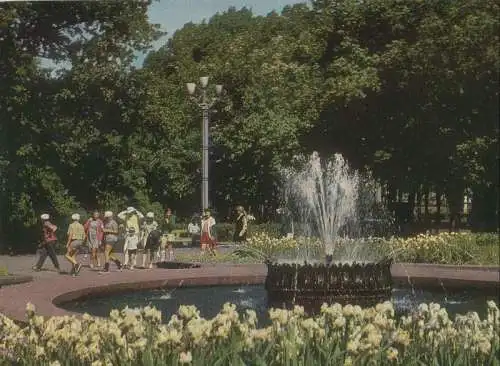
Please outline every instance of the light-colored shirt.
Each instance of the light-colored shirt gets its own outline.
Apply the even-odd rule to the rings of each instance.
[[[70,236],[70,240],[82,240],[82,242],[85,238],[85,230],[83,225],[79,222],[75,221],[69,225],[67,234],[69,238]]]
[[[117,222],[113,219],[110,219],[105,221],[104,226],[104,233],[105,241],[108,242],[117,242],[118,240],[118,226]]]
[[[188,233],[195,235],[200,233],[200,228],[198,224],[194,223],[189,223],[188,226]]]
[[[134,234],[135,235],[127,235],[125,241],[125,246],[124,244],[125,250],[137,250],[139,241],[139,237],[138,236]]]
[[[210,238],[214,238],[213,237],[212,227],[216,224],[216,222],[214,218],[210,216],[210,217],[202,219],[202,231],[203,233],[207,233]]]

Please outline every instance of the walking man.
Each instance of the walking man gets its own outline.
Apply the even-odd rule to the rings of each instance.
[[[68,236],[67,246],[67,251],[65,257],[72,265],[71,275],[76,276],[80,272],[81,268],[81,264],[77,262],[76,258],[78,253],[84,242],[86,235],[84,226],[80,222],[80,215],[76,213],[71,216],[73,222],[69,226],[67,234]]]
[[[36,271],[40,271],[48,255],[49,256],[55,268],[60,272],[60,268],[54,246],[55,246],[57,242],[57,238],[55,234],[57,226],[51,223],[49,214],[45,214],[47,213],[41,215],[43,237],[42,242],[40,246],[40,256],[37,263],[32,269]]]
[[[114,246],[118,244],[118,236],[119,228],[117,223],[113,217],[113,212],[107,210],[104,214],[104,257],[105,259],[104,270],[98,273],[105,274],[110,272],[110,260],[114,262],[119,270],[123,269],[120,260],[113,253]]]

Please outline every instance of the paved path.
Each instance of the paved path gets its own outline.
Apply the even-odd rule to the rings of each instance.
[[[71,314],[57,307],[57,303],[74,300],[80,297],[95,294],[113,293],[141,289],[150,289],[164,287],[175,287],[192,285],[257,284],[263,283],[267,272],[265,265],[258,264],[236,265],[204,265],[200,268],[180,269],[125,270],[121,273],[115,270],[111,273],[103,275],[84,267],[79,276],[74,278],[70,276],[56,273],[50,261],[45,264],[46,270],[34,273],[31,269],[36,256],[0,256],[0,267],[5,266],[13,273],[33,276],[32,282],[2,287],[0,289],[0,311],[13,319],[21,321],[25,319],[25,307],[28,302],[35,304],[39,313],[46,316]],[[462,267],[419,264],[393,264],[391,271],[396,285],[409,283],[417,288],[421,286],[448,289],[469,287],[479,289],[498,291],[500,282],[498,267],[486,267],[466,266]],[[63,268],[69,268],[67,261],[60,257]],[[196,248],[183,250],[197,252]]]
[[[35,276],[37,278],[45,278],[55,271],[55,270],[49,257],[46,261],[41,272],[36,272],[31,270],[37,259],[37,254],[25,255],[16,256],[0,255],[0,268],[6,268],[10,273],[21,274],[27,274]],[[189,254],[198,255],[200,252],[199,248],[179,248],[174,250],[174,253],[182,254]],[[70,265],[63,255],[59,255],[58,258],[60,265],[63,271],[65,270],[69,271]],[[231,252],[236,247],[229,245],[221,245],[217,248],[220,253],[224,253]],[[79,259],[82,264],[88,263],[89,259],[85,260],[83,255],[79,255]],[[140,254],[138,257],[138,263],[143,260]],[[118,255],[122,258],[122,253]]]

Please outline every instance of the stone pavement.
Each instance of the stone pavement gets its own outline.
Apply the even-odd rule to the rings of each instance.
[[[36,278],[45,278],[55,272],[55,270],[49,257],[46,261],[41,272],[36,272],[32,271],[32,268],[38,258],[36,254],[31,255],[24,255],[16,256],[0,255],[0,268],[6,268],[10,273],[34,276]],[[178,248],[173,252],[180,254],[199,254],[200,252],[199,248]],[[70,271],[70,265],[63,255],[58,255],[58,259],[62,270]],[[235,246],[227,245],[220,245],[218,249],[220,253],[226,253],[233,250]],[[88,257],[85,263],[83,254],[78,257],[82,264],[88,263],[89,259]],[[122,254],[118,253],[119,257],[122,258]],[[142,256],[137,257],[142,261]]]

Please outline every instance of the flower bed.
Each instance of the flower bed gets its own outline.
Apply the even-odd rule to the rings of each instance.
[[[495,302],[489,302],[487,319],[482,319],[475,313],[459,316],[451,321],[446,311],[436,304],[422,304],[414,314],[396,319],[392,304],[388,302],[364,310],[357,306],[324,305],[319,315],[313,318],[306,317],[302,308],[298,307],[291,311],[275,309],[269,310],[272,326],[258,329],[255,311],[238,314],[234,305],[226,304],[214,319],[202,319],[194,306],[182,306],[167,324],[161,324],[161,312],[149,307],[134,310],[112,311],[109,320],[87,316],[79,317],[54,317],[47,319],[36,315],[32,304],[27,307],[28,325],[20,327],[4,316],[0,315],[0,364],[35,365],[181,365],[363,365],[367,364],[408,365],[436,364],[443,365],[490,365],[499,363],[500,312]]]
[[[441,233],[437,235],[422,234],[409,238],[392,238],[388,239],[378,238],[354,239],[356,240],[341,239],[337,244],[333,257],[357,259],[361,253],[364,257],[375,261],[390,256],[395,262],[418,263],[445,264],[462,265],[466,264],[475,265],[499,265],[500,251],[497,234],[477,234],[463,232],[465,233]],[[324,249],[322,244],[317,240],[305,238],[276,238],[266,233],[258,233],[249,238],[246,247],[235,252],[242,257],[252,257],[256,260],[262,260],[266,258],[320,258]]]
[[[417,236],[405,239],[397,238],[392,238],[386,243],[389,248],[389,251],[394,253],[395,261],[402,262],[423,263],[446,264],[462,265],[466,264],[475,265],[499,265],[500,251],[498,235],[494,233],[488,234],[478,234],[465,232],[453,233],[442,233],[435,235],[421,234]]]

